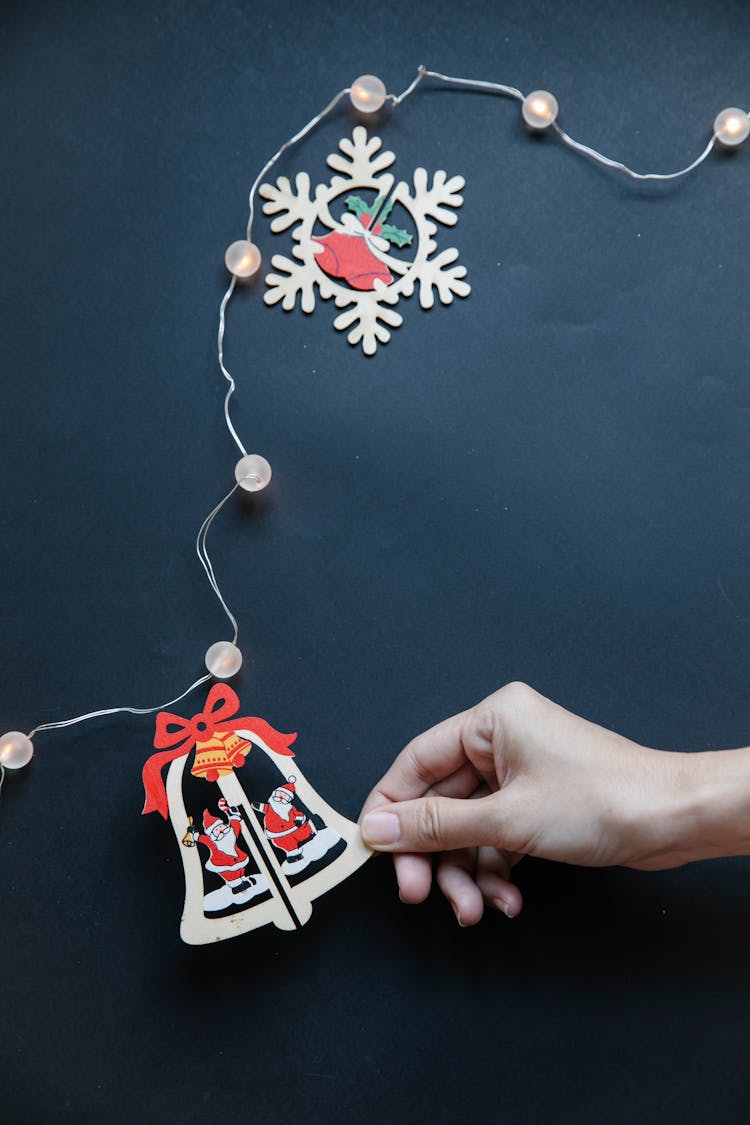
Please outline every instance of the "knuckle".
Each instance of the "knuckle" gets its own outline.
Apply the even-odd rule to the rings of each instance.
[[[497,693],[497,697],[505,705],[513,709],[526,709],[535,704],[539,698],[538,693],[526,683],[521,681],[511,681],[502,687]]]
[[[524,724],[537,712],[543,697],[527,684],[520,681],[511,681],[483,700],[474,708],[467,733],[467,738],[478,751],[489,750],[496,756],[512,741],[515,731],[523,728]]]
[[[490,696],[477,704],[471,713],[469,720],[474,733],[490,741],[496,724],[497,715],[496,696]]]
[[[433,784],[435,779],[432,772],[422,759],[420,755],[420,743],[418,738],[412,740],[405,748],[403,752],[413,775],[417,780],[421,784],[426,788]]]
[[[432,798],[426,798],[419,803],[416,811],[415,826],[415,843],[420,849],[428,851],[438,847],[442,838],[442,819],[439,800]]]

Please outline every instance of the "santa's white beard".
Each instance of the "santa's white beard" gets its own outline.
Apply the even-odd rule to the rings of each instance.
[[[272,810],[283,820],[287,821],[291,820],[292,804],[281,799],[271,797],[269,800],[269,804]]]
[[[214,841],[217,848],[224,853],[231,856],[236,856],[236,844],[234,834],[230,829],[219,839]]]

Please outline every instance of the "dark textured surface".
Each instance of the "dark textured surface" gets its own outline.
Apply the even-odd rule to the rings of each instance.
[[[467,176],[466,205],[444,244],[459,246],[474,291],[468,300],[424,315],[413,299],[390,345],[367,361],[333,330],[328,305],[310,317],[263,308],[259,283],[231,303],[226,355],[239,383],[237,429],[275,465],[274,489],[253,516],[234,505],[212,532],[212,555],[244,636],[243,706],[285,730],[298,728],[307,777],[349,816],[409,736],[518,677],[570,708],[651,745],[696,750],[749,742],[750,606],[747,448],[750,150],[712,158],[683,183],[638,187],[521,128],[515,102],[425,87],[381,124],[402,175],[418,164]],[[213,352],[224,246],[244,231],[246,189],[266,157],[358,72],[380,73],[394,92],[406,87],[418,65],[555,91],[572,134],[642,169],[676,169],[698,154],[719,108],[750,103],[747,62],[750,9],[739,3],[326,4],[4,4],[0,50],[2,364],[2,728],[17,728],[124,701],[143,706],[175,694],[197,674],[206,645],[226,631],[190,547],[197,524],[230,482],[234,456],[220,417],[223,388]],[[255,1121],[743,1122],[747,1117],[750,867],[744,858],[656,874],[580,870],[527,861],[519,869],[524,914],[460,932],[442,900],[407,909],[398,902],[388,862],[379,860],[321,902],[301,935],[267,931],[205,950],[183,948],[177,936],[183,881],[173,836],[156,817],[141,820],[140,768],[151,747],[152,721],[121,717],[40,738],[34,767],[7,783],[0,805],[2,936],[0,1115],[4,1123],[157,1121],[189,1125],[226,1114]],[[278,168],[323,179],[325,157],[352,122],[343,108]],[[256,232],[266,257],[289,248],[260,221]]]

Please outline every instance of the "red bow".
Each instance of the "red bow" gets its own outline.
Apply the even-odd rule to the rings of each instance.
[[[240,708],[239,696],[228,685],[217,682],[208,694],[204,711],[189,720],[167,712],[157,714],[154,746],[163,752],[152,755],[144,765],[142,775],[146,797],[143,814],[158,811],[166,819],[168,815],[168,804],[162,773],[167,764],[190,753],[198,741],[208,742],[216,732],[234,730],[245,730],[254,733],[276,753],[287,756],[294,756],[290,746],[297,734],[281,734],[261,718],[232,718]]]

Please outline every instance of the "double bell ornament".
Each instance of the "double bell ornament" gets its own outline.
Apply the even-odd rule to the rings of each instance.
[[[179,847],[185,875],[185,900],[180,933],[186,944],[202,944],[230,938],[267,924],[289,930],[302,926],[311,916],[313,899],[327,892],[361,866],[371,854],[363,843],[358,827],[331,808],[305,778],[296,761],[293,774],[288,771],[296,734],[282,734],[260,717],[237,717],[241,701],[227,684],[215,684],[209,693],[204,710],[189,720],[165,711],[157,715],[153,754],[142,769],[145,794],[144,813],[157,812],[170,821]]]

